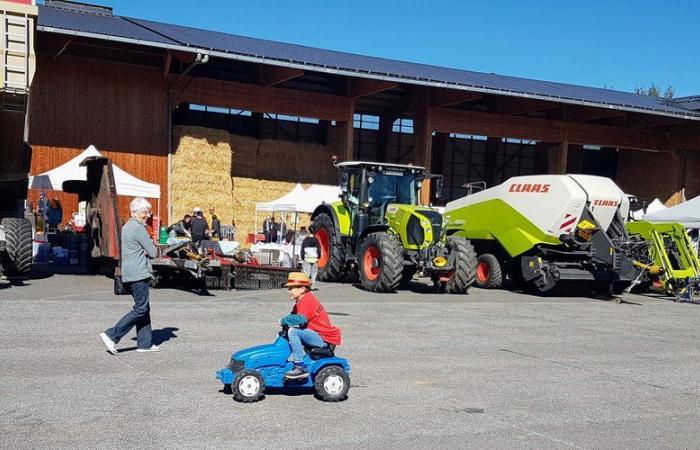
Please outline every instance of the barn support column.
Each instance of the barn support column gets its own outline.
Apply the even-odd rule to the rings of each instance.
[[[394,113],[384,113],[379,116],[379,126],[377,138],[377,160],[380,162],[386,162],[388,159],[390,137],[393,125],[398,116]]]
[[[340,160],[349,161],[354,160],[354,108],[355,104],[354,99],[351,99],[349,111],[347,113],[346,120],[340,121],[336,121],[337,127],[337,139],[339,155]]]
[[[426,167],[429,171],[432,166],[432,143],[433,139],[432,134],[430,99],[430,91],[427,89],[417,89],[414,93],[413,106],[412,110],[413,114],[414,148],[414,161],[416,165]],[[431,196],[430,181],[425,179],[421,191],[421,203],[425,205],[430,204]]]
[[[550,145],[548,149],[548,174],[566,174],[568,155],[568,142],[557,143]]]

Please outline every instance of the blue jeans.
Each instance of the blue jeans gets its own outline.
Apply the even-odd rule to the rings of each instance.
[[[149,279],[129,283],[125,283],[133,296],[134,302],[133,309],[125,315],[111,328],[105,331],[108,337],[117,344],[134,326],[136,326],[137,336],[137,347],[143,349],[150,348],[152,344],[152,336],[149,299]]]
[[[327,345],[318,333],[312,330],[290,327],[288,330],[288,337],[291,349],[294,363],[302,363],[305,353],[303,346],[304,344],[315,347],[326,347]]]

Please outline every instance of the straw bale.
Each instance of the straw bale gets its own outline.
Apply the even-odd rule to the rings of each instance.
[[[234,212],[232,193],[233,186],[231,177],[232,151],[229,141],[229,136],[226,131],[197,127],[177,126],[174,131],[177,148],[172,157],[171,199],[173,210],[173,222],[191,212],[195,206],[203,210],[209,222],[208,207],[213,205],[222,224],[229,224]]]
[[[248,137],[232,135],[225,131],[198,127],[176,126],[174,132],[177,149],[173,156],[172,169],[172,197],[174,218],[179,218],[196,206],[205,210],[210,204],[214,205],[222,224],[228,224],[234,218],[237,228],[237,240],[244,241],[246,235],[255,231],[256,219],[256,203],[274,200],[289,192],[299,182],[307,189],[312,183],[333,184],[337,182],[336,171],[331,162],[331,156],[335,154],[332,146],[277,140],[261,140]],[[298,214],[298,227],[309,225],[309,214]],[[257,227],[259,231],[267,212],[260,212],[257,216]],[[295,214],[287,213],[287,222],[291,230]],[[280,212],[275,215],[279,222]]]

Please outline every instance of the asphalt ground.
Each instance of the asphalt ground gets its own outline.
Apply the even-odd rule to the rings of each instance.
[[[667,299],[628,295],[619,303],[588,298],[538,297],[504,291],[471,290],[469,296],[439,295],[417,283],[395,294],[370,294],[348,284],[323,284],[317,294],[344,335],[336,354],[348,358],[352,367],[350,397],[342,403],[323,403],[311,395],[268,395],[257,404],[237,404],[214,378],[215,371],[225,365],[234,350],[275,340],[278,321],[292,307],[286,291],[213,291],[210,296],[174,289],[152,290],[152,316],[156,339],[164,345],[161,353],[139,354],[135,350],[134,332],[121,342],[119,356],[108,354],[98,336],[131,308],[131,298],[112,295],[112,281],[104,277],[56,275],[17,286],[0,285],[0,441],[4,448],[427,448],[698,448],[700,415],[700,305],[675,303]]]

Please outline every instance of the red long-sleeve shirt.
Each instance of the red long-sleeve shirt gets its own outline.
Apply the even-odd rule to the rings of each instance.
[[[307,328],[312,330],[318,333],[324,341],[330,344],[337,345],[341,345],[341,329],[332,325],[325,309],[312,292],[307,292],[298,299],[292,311],[292,314],[301,314],[305,316],[307,320]]]

